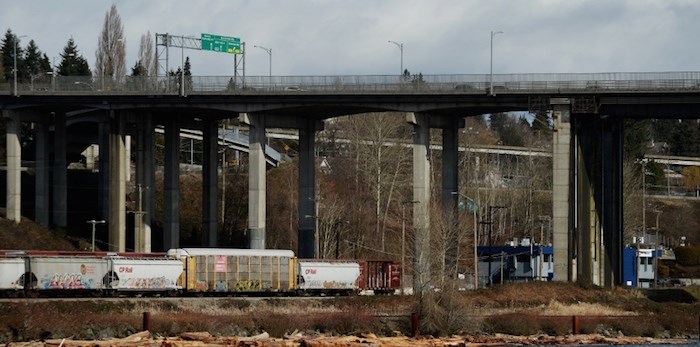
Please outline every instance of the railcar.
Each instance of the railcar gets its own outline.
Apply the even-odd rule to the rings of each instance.
[[[0,256],[0,289],[4,296],[55,296],[152,295],[175,294],[181,289],[177,285],[177,281],[182,271],[182,262],[176,260],[168,259],[163,256],[132,253],[32,251],[19,252],[3,252]]]
[[[220,249],[216,248],[181,248],[162,253],[63,252],[49,251],[0,251],[0,296],[79,296],[189,295],[204,296],[253,295],[348,295],[362,293],[391,294],[400,288],[400,264],[392,261],[380,260],[347,260],[297,259],[291,250]]]
[[[1,255],[0,258],[0,295],[5,296],[14,297],[20,295],[24,289],[24,284],[21,280],[22,275],[25,273],[25,264],[24,259],[5,255]]]
[[[289,250],[264,250],[242,249],[200,248],[184,248],[168,250],[168,257],[182,260],[184,268],[179,281],[185,294],[204,295],[227,295],[237,293],[284,293],[293,292],[296,287],[296,259],[293,252]]]
[[[361,289],[361,268],[359,262],[350,260],[330,260],[298,259],[298,289],[300,294],[307,295],[347,295],[359,293]]]

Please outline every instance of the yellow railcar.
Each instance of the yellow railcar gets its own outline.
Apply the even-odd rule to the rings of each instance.
[[[297,260],[292,251],[288,250],[223,249],[211,248],[185,248],[169,250],[168,254],[171,258],[182,259],[184,270],[179,281],[185,293],[194,294],[216,294],[223,295],[239,293],[253,293],[276,292],[282,293],[291,292],[296,289],[297,267]]]

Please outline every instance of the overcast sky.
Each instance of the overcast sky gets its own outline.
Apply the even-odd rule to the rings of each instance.
[[[268,54],[254,45],[272,48],[272,75],[316,75],[397,74],[400,69],[400,50],[388,40],[404,43],[404,67],[413,73],[442,74],[489,73],[490,31],[504,31],[495,37],[493,48],[494,73],[658,71],[700,71],[700,1],[692,0],[633,0],[625,1],[541,0],[515,1],[481,0],[429,1],[407,0],[308,0],[282,1],[254,0],[244,1],[66,0],[0,0],[0,22],[3,32],[9,28],[17,35],[25,35],[20,44],[25,47],[31,38],[50,59],[59,55],[71,35],[75,40],[79,50],[93,69],[98,35],[110,6],[115,2],[122,21],[127,41],[127,67],[129,71],[136,61],[140,37],[147,32],[200,37],[201,32],[237,37],[246,43],[246,75],[268,75]],[[185,55],[191,58],[193,76],[224,76],[233,74],[233,54],[186,50]],[[180,66],[180,49],[171,49],[171,69]]]

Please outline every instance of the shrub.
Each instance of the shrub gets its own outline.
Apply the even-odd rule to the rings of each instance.
[[[684,266],[689,266],[700,265],[700,245],[695,245],[697,246],[693,246],[675,247],[674,252],[676,257],[676,261],[680,264]]]

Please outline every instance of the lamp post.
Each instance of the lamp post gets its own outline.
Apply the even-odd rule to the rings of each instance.
[[[256,45],[253,47],[258,48],[259,48],[263,50],[268,53],[269,57],[269,72],[270,82],[269,80],[270,86],[272,86],[272,81],[271,79],[272,75],[271,71],[272,57],[272,52],[271,48],[267,48],[262,46],[258,46]]]
[[[404,72],[403,65],[403,43],[400,43],[390,40],[388,42],[393,44],[397,46],[400,50],[400,72],[399,76],[402,76]]]
[[[489,225],[488,237],[489,249],[488,277],[488,285],[491,286],[492,284],[492,264],[491,266],[492,260],[492,236],[493,214],[493,209],[503,209],[507,207],[503,206],[489,206],[487,207],[489,221],[485,223]]]
[[[91,248],[94,253],[95,247],[95,234],[96,224],[104,224],[105,222],[105,220],[96,220],[92,219],[92,220],[85,221],[87,222],[85,223],[92,224],[92,246]]]
[[[645,203],[646,197],[646,167],[647,159],[645,158],[640,160],[642,167],[642,235],[643,233],[642,239],[646,241],[646,201]]]
[[[13,96],[18,96],[17,74],[17,48],[19,41],[20,38],[26,37],[26,35],[18,36],[14,35],[16,36],[13,36],[14,41],[13,50],[14,50],[13,55],[13,76],[14,82],[13,80],[14,86],[13,90],[14,92]]]
[[[503,31],[491,31],[490,34],[490,66],[489,91],[489,95],[493,96],[493,39],[495,35],[499,34],[503,34]]]
[[[659,229],[659,217],[662,212],[661,210],[653,210],[656,214],[656,226],[655,230],[656,236],[655,234],[654,251],[653,255],[654,261],[654,287],[656,288],[658,285],[658,268],[659,258],[660,258],[658,253],[659,243],[658,239]]]

